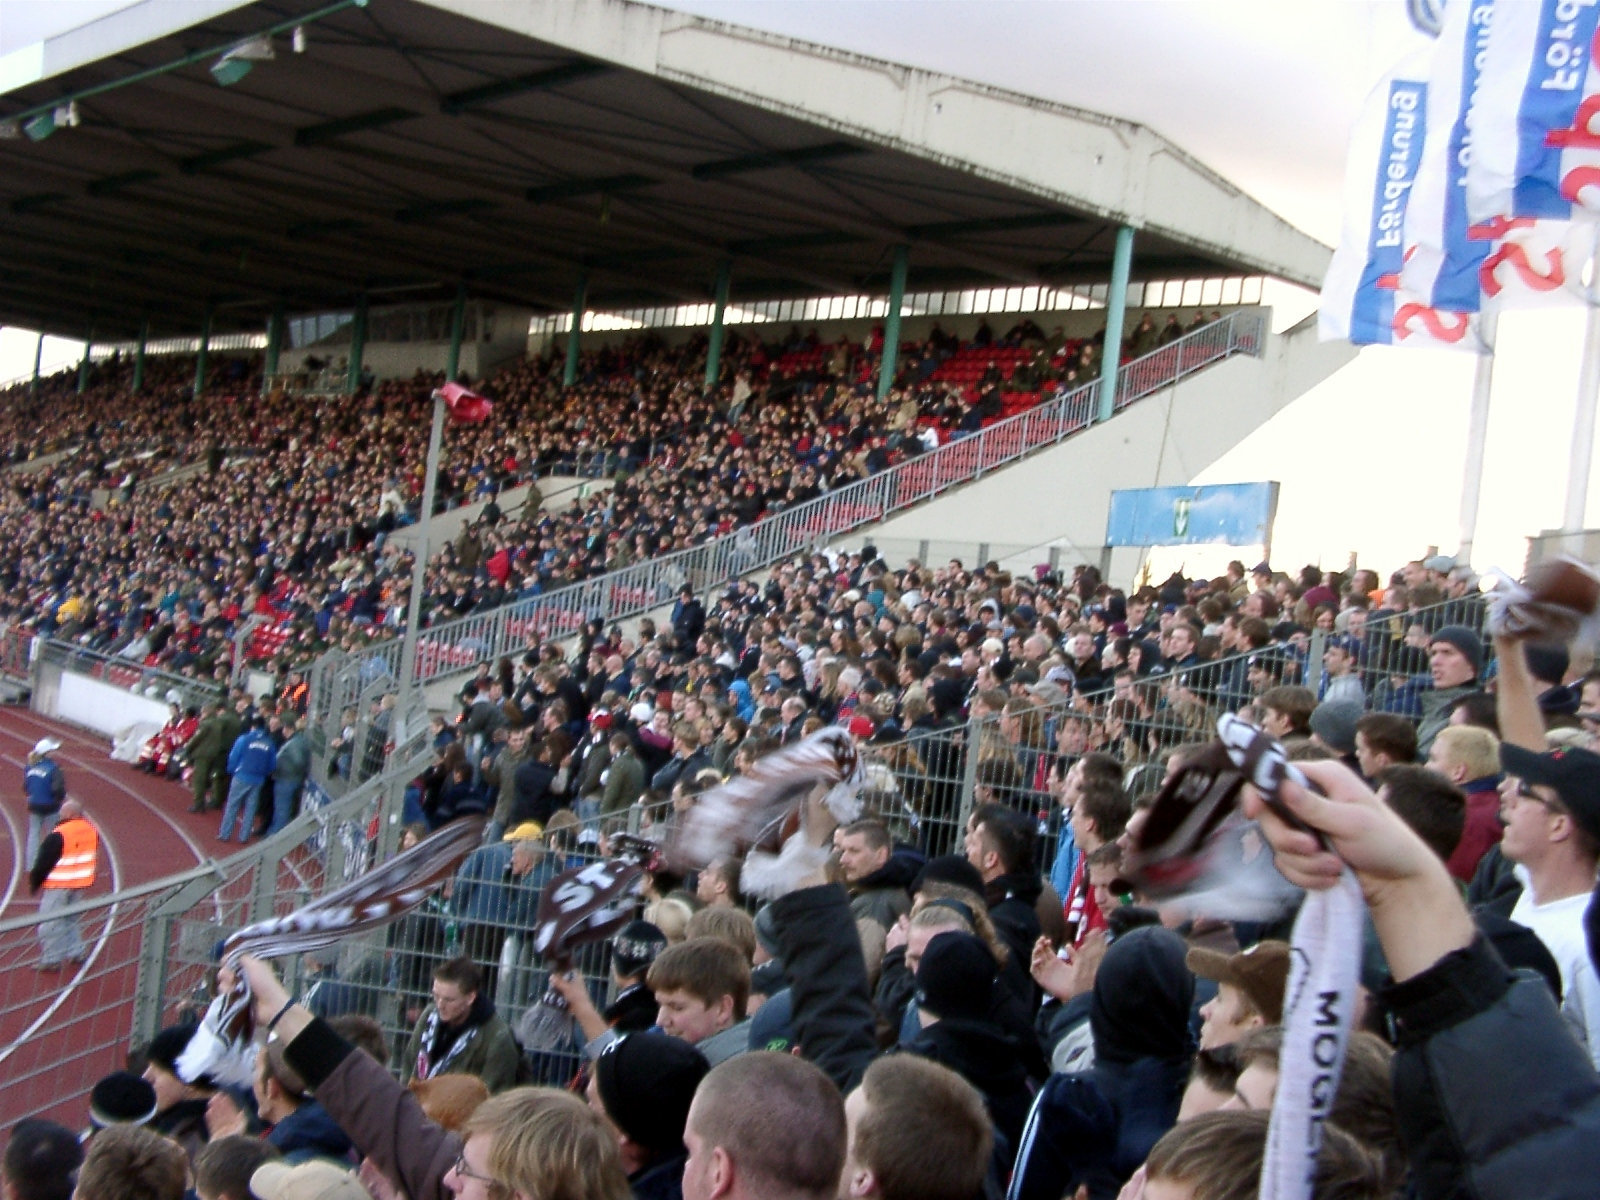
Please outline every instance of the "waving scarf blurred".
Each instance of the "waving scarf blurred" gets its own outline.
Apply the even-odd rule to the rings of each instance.
[[[1277,873],[1258,828],[1238,812],[1238,797],[1248,782],[1275,811],[1299,826],[1279,797],[1285,779],[1310,787],[1273,737],[1237,718],[1223,715],[1218,726],[1220,741],[1193,759],[1163,787],[1129,855],[1129,874],[1150,898],[1199,914],[1226,919],[1255,919],[1284,910],[1298,893]],[[1321,1129],[1336,1094],[1356,1005],[1364,901],[1353,873],[1346,869],[1333,889],[1305,893],[1291,938],[1291,967],[1285,995],[1280,1069],[1259,1193],[1263,1200],[1307,1200],[1315,1173]]]
[[[422,903],[481,840],[482,818],[452,822],[421,842],[356,879],[282,917],[270,919],[238,930],[223,945],[223,964],[233,966],[244,953],[267,959],[329,948],[354,934],[388,925]],[[234,988],[214,999],[176,1064],[178,1075],[188,1083],[207,1075],[216,1084],[249,1086],[253,1079],[255,1059],[253,1001],[242,975],[236,972]]]
[[[854,740],[845,728],[827,727],[792,745],[760,758],[749,772],[701,795],[676,831],[669,848],[669,859],[683,866],[702,869],[723,854],[746,852],[740,886],[749,895],[773,899],[792,887],[795,879],[825,862],[827,851],[811,846],[798,828],[803,805],[819,788],[827,788],[823,801],[838,821],[846,824],[861,815],[860,788],[866,776]]]

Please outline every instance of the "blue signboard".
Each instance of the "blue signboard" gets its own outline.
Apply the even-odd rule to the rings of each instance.
[[[1112,490],[1106,537],[1106,546],[1148,547],[1197,544],[1270,545],[1279,487],[1277,481],[1226,485]]]

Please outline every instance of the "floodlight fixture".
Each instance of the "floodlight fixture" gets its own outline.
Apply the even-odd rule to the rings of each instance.
[[[304,54],[307,46],[307,38],[305,26],[301,25],[295,27],[292,32],[292,47],[295,54]]]
[[[241,42],[227,50],[209,69],[218,85],[226,87],[237,83],[250,73],[255,62],[272,60],[276,56],[270,37],[258,36]]]
[[[37,142],[45,140],[56,131],[55,110],[37,114],[22,123],[22,130],[30,140]]]

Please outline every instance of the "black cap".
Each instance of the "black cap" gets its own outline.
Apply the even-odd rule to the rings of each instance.
[[[1505,771],[1529,783],[1553,788],[1580,828],[1591,837],[1600,842],[1600,755],[1582,749],[1564,747],[1539,753],[1508,743],[1502,743],[1500,750],[1501,763]]]
[[[163,1028],[151,1040],[146,1050],[146,1059],[171,1074],[178,1075],[177,1061],[187,1047],[197,1026],[191,1025],[178,1025]]]
[[[143,1125],[154,1117],[157,1111],[157,1098],[153,1086],[141,1077],[125,1071],[119,1071],[102,1078],[91,1091],[89,1116],[92,1125],[97,1128],[119,1125]]]
[[[916,971],[916,1001],[919,1007],[940,1018],[981,1020],[987,1016],[991,1007],[998,964],[987,946],[976,936],[965,932],[951,931],[938,934],[929,942]]]
[[[688,1113],[695,1091],[710,1068],[702,1052],[683,1040],[654,1032],[629,1033],[606,1047],[594,1064],[597,1092],[609,1118],[628,1138],[653,1154],[669,1155],[681,1150]]]
[[[666,936],[657,926],[649,922],[638,919],[631,921],[614,935],[611,942],[614,966],[618,974],[625,977],[640,975],[652,964],[657,956],[668,944]]]

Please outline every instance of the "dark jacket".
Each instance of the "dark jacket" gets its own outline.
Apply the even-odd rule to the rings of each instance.
[[[1543,1200],[1575,1200],[1594,1196],[1600,1173],[1600,1080],[1574,1040],[1544,984],[1531,974],[1510,972],[1481,934],[1470,947],[1454,952],[1420,974],[1381,992],[1399,1045],[1391,1073],[1401,1141],[1407,1148],[1412,1185],[1419,1200],[1469,1196],[1477,1200],[1510,1200],[1536,1194]]]
[[[629,1176],[628,1181],[635,1200],[683,1200],[682,1180],[687,1158],[687,1151],[668,1159],[650,1165]]]
[[[529,759],[518,766],[513,777],[513,797],[507,820],[507,828],[511,829],[527,821],[535,821],[542,827],[546,826],[557,805],[557,798],[551,790],[556,772],[547,764],[537,759]]]
[[[1009,1200],[1058,1200],[1085,1183],[1091,1200],[1113,1200],[1156,1142],[1175,1123],[1188,1073],[1191,1044],[1188,1023],[1195,981],[1185,964],[1186,945],[1178,935],[1157,925],[1133,930],[1111,942],[1096,978],[1090,1012],[1096,1056],[1095,1067],[1083,1073],[1051,1076],[1037,1098],[1022,1135]]]
[[[277,1148],[288,1163],[295,1164],[314,1158],[345,1160],[352,1146],[351,1140],[319,1102],[312,1100],[306,1102],[272,1128],[265,1140]]]
[[[357,1149],[391,1179],[397,1181],[410,1200],[451,1200],[451,1194],[442,1187],[442,1181],[462,1151],[462,1139],[426,1118],[413,1095],[393,1077],[383,1065],[339,1037],[326,1022],[317,1019],[285,1046],[286,1061],[305,1079],[330,1117],[344,1129]]]
[[[492,1094],[514,1086],[521,1055],[512,1031],[486,995],[479,992],[462,1028],[453,1029],[440,1025],[436,1030],[432,1045],[428,1047],[432,1074],[454,1073],[475,1075],[483,1081]],[[431,1006],[417,1021],[408,1043],[402,1067],[405,1078],[409,1080],[415,1073],[433,1010]],[[450,1052],[456,1042],[474,1030],[470,1041],[451,1057]]]
[[[873,1033],[874,1023],[866,967],[847,894],[841,885],[827,885],[794,891],[771,904],[779,950],[778,959],[783,962],[791,983],[792,1025],[803,1054],[828,1074],[845,1095],[855,1087],[878,1051]]]
[[[981,1092],[998,1135],[1004,1140],[1006,1161],[1015,1155],[1032,1099],[1018,1044],[989,1022],[944,1018],[922,1029],[918,1036],[901,1045],[903,1051],[944,1065],[963,1077]]]
[[[989,914],[999,937],[1009,950],[1008,961],[1002,974],[1013,993],[1030,997],[1030,1012],[1035,988],[1028,971],[1034,946],[1042,932],[1035,903],[1043,889],[1042,879],[1030,873],[1018,872],[1000,876],[986,884],[985,898],[989,906]]]

